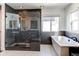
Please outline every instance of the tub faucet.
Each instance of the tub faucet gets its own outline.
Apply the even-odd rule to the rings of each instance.
[[[78,41],[76,37],[71,37],[71,39],[72,39],[77,42],[78,42]]]

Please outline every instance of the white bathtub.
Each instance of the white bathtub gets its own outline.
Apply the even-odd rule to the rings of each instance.
[[[57,55],[62,56],[68,56],[69,54],[69,47],[79,47],[79,43],[74,41],[71,39],[64,36],[51,36],[52,40],[53,47],[55,50],[57,54]]]

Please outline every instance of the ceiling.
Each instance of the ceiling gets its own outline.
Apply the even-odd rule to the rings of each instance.
[[[71,3],[8,3],[6,4],[15,9],[41,9],[41,7],[46,8],[64,8],[70,4]]]

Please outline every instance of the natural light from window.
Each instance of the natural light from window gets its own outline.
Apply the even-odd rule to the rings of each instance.
[[[71,31],[75,31],[74,32],[78,31],[78,27],[79,21],[78,22],[79,16],[78,15],[79,11],[76,11],[70,14],[70,19]]]
[[[58,31],[59,29],[59,17],[43,17],[42,22],[42,31],[45,32],[49,32]]]

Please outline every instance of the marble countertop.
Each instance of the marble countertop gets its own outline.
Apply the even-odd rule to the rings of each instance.
[[[51,36],[53,42],[53,39],[59,46],[64,47],[79,47],[79,43],[74,41],[71,39],[67,37],[63,36]]]

